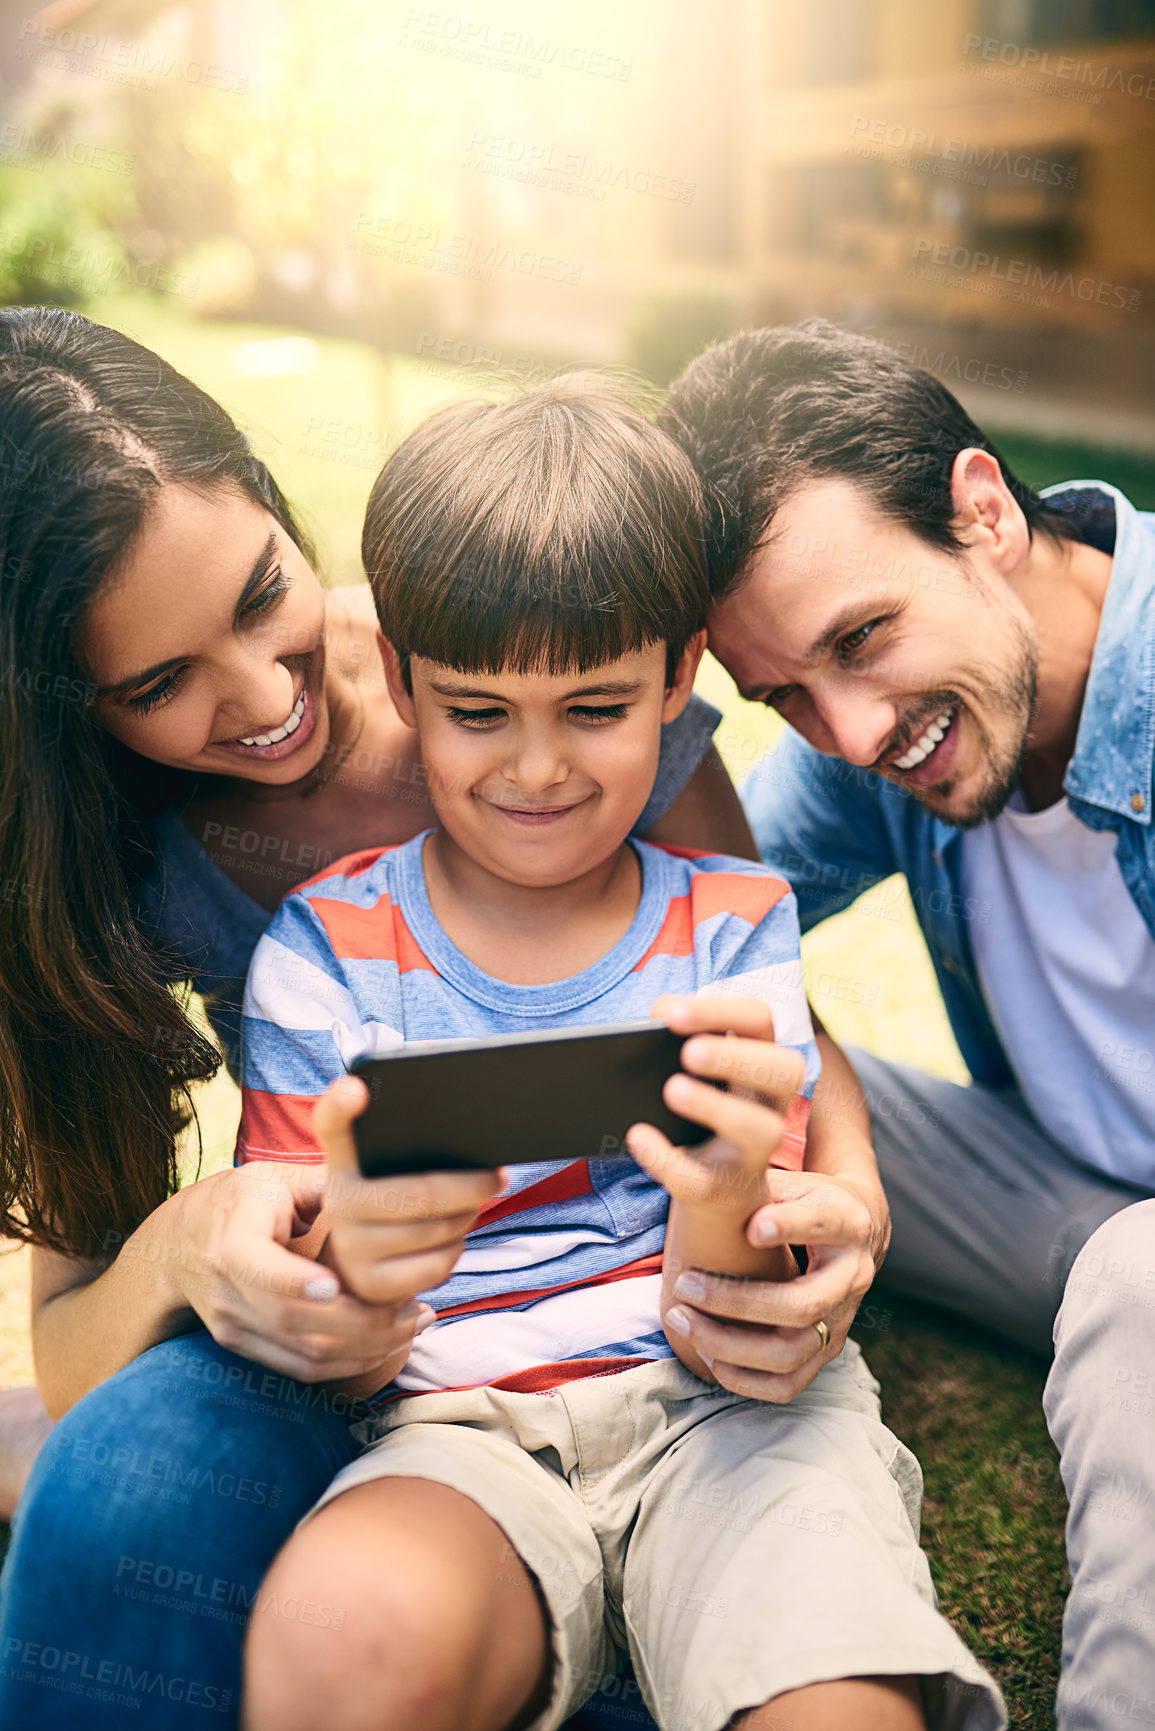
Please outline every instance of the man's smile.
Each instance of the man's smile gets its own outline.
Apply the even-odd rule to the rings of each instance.
[[[926,787],[943,778],[951,770],[957,749],[959,708],[944,707],[913,741],[908,741],[884,757],[881,767],[901,774],[904,781],[914,786]]]

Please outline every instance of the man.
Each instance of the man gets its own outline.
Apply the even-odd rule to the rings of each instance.
[[[711,645],[747,697],[777,708],[791,729],[746,785],[746,805],[764,858],[792,881],[808,928],[895,871],[905,875],[973,1087],[963,1088],[861,1053],[852,1057],[872,1102],[877,1153],[894,1223],[887,1280],[1040,1350],[1056,1349],[1044,1403],[1072,1507],[1068,1535],[1073,1587],[1066,1615],[1059,1725],[1102,1726],[1128,1718],[1155,1724],[1155,1594],[1149,1586],[1155,1524],[1147,1465],[1155,1360],[1155,830],[1155,523],[1109,486],[1086,481],[1032,494],[942,384],[881,345],[816,320],[795,328],[746,332],[705,352],[674,384],[662,419],[696,461],[710,491]]]

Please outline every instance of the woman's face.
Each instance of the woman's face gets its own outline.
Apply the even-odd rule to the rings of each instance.
[[[235,776],[272,785],[294,782],[317,766],[328,743],[329,719],[324,690],[324,593],[300,551],[272,515],[235,488],[225,485],[204,494],[167,482],[137,541],[88,609],[79,645],[98,692],[94,711],[101,726],[140,755],[177,768]]]

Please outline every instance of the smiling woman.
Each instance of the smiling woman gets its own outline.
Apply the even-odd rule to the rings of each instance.
[[[132,749],[175,768],[234,775],[243,761],[247,778],[282,786],[316,764],[326,736],[317,727],[325,618],[325,598],[301,550],[283,527],[268,530],[268,512],[240,493],[207,496],[176,483],[162,487],[146,524],[112,580],[92,603],[81,630],[80,649],[97,685],[97,719],[108,732]],[[119,675],[119,668],[170,645],[177,651],[141,670]]]

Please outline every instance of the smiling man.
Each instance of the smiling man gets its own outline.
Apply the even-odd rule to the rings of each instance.
[[[710,491],[711,645],[747,697],[773,705],[791,725],[780,747],[752,772],[744,798],[764,858],[794,884],[805,929],[896,871],[905,875],[972,1085],[967,1089],[860,1052],[852,1055],[871,1102],[876,1146],[894,1223],[886,1276],[897,1288],[961,1312],[1038,1350],[1056,1349],[1045,1402],[1073,1509],[1068,1534],[1073,1583],[1065,1624],[1059,1726],[1104,1726],[1128,1715],[1154,1723],[1155,1608],[1148,1587],[1155,1521],[1147,1464],[1155,1327],[1155,795],[1155,522],[1102,482],[1073,482],[1038,496],[1020,482],[943,384],[878,343],[814,320],[798,327],[746,332],[705,352],[673,385],[662,421],[693,457]]]

